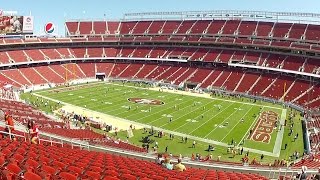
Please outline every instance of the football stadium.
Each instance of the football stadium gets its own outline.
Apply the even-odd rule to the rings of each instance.
[[[62,25],[47,21],[36,12],[24,13],[10,10],[0,10],[0,132],[0,179],[23,179],[30,180],[53,179],[160,180],[245,179],[320,179],[320,43],[320,14],[315,13],[235,10],[152,11],[122,13],[117,19],[109,19],[106,13],[103,18],[91,17],[61,18]],[[41,24],[38,33],[35,26]]]

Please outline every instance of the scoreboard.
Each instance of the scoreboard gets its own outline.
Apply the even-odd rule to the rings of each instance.
[[[4,11],[0,10],[0,35],[10,35],[27,34],[31,34],[33,33],[34,23],[34,17],[32,16],[19,16],[14,13],[6,13],[6,11]]]

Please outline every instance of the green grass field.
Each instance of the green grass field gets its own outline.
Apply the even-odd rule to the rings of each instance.
[[[215,96],[208,98],[184,95],[173,92],[160,92],[157,90],[148,90],[147,88],[135,87],[131,84],[121,85],[123,84],[113,84],[99,83],[79,88],[76,86],[72,89],[52,89],[35,92],[37,94],[67,103],[118,117],[132,121],[188,135],[206,140],[212,140],[224,144],[228,144],[233,140],[238,143],[244,141],[244,147],[271,153],[273,153],[278,132],[276,129],[272,131],[270,143],[259,142],[247,139],[249,130],[253,128],[258,118],[259,112],[269,111],[273,111],[277,113],[279,118],[285,117],[289,114],[281,106],[259,101],[254,103],[250,99]],[[289,130],[287,126],[284,129],[284,134],[282,144],[287,143],[289,148],[281,151],[279,158],[286,158],[295,151],[303,152],[303,145],[301,125],[299,121],[299,115],[294,120],[294,132],[301,134],[296,142],[292,142],[292,137],[287,135]],[[176,153],[181,153],[183,147],[180,142],[172,145],[174,150],[177,145]],[[20,97],[29,101],[33,101],[35,97],[27,93]],[[130,140],[138,144],[141,137],[138,136]],[[130,98],[138,98],[138,102],[129,101]],[[41,106],[45,111],[50,112],[50,108]],[[202,151],[207,147],[208,143],[203,143]],[[143,137],[143,132],[137,131],[136,133]],[[221,152],[225,152],[225,148],[221,146]],[[153,105],[142,103],[154,103]],[[165,139],[163,143],[169,143]],[[191,150],[186,152],[189,153],[195,150]],[[278,146],[283,147],[280,143]],[[170,116],[172,119],[170,123]]]

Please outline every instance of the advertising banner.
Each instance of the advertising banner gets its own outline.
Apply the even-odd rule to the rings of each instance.
[[[33,19],[34,21],[33,16],[24,16],[23,19],[23,33],[33,33],[33,28],[34,26],[33,21]]]

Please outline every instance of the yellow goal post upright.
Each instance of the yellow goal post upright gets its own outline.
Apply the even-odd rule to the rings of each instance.
[[[286,96],[285,98],[286,92],[286,81],[284,82],[283,91],[283,101],[285,101],[285,100]]]
[[[74,79],[76,79],[76,65],[75,63],[71,63],[74,65],[71,67],[73,69],[67,69],[70,67],[69,64],[66,64],[64,65],[65,69],[65,84],[67,84],[69,79],[71,78],[71,80]],[[71,74],[70,73],[71,77],[68,76],[68,70]]]
[[[67,84],[68,80],[68,64],[65,64],[65,84]]]

